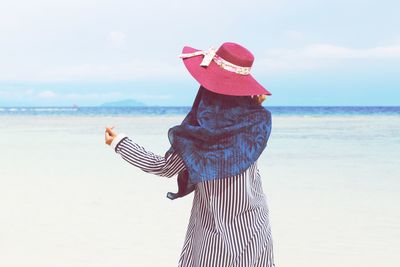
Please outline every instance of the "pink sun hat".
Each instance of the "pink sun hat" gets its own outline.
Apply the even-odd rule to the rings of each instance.
[[[226,42],[220,46],[218,50],[211,48],[207,50],[200,50],[187,46],[183,47],[182,54],[178,56],[183,59],[185,66],[193,77],[203,86],[207,89],[213,92],[226,95],[242,96],[257,95],[272,95],[269,91],[256,81],[250,73],[250,71],[254,61],[254,57],[252,53],[244,47],[236,43]]]

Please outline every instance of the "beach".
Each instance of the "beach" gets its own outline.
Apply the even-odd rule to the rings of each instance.
[[[177,266],[189,218],[193,195],[172,201],[166,198],[166,193],[177,189],[176,178],[160,177],[146,173],[129,164],[104,143],[104,126],[114,126],[117,132],[126,134],[149,151],[162,156],[169,147],[167,129],[182,122],[184,115],[169,115],[101,116],[54,116],[6,115],[0,116],[1,137],[0,174],[0,266],[74,267],[131,266]],[[400,266],[400,215],[399,211],[400,201],[400,115],[272,115],[272,131],[267,147],[257,162],[269,206],[276,267],[296,266],[313,267]]]

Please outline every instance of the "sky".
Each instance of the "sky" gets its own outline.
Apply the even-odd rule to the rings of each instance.
[[[400,1],[312,0],[273,1],[269,0],[223,1],[185,1],[63,0],[18,0],[8,1],[0,0],[0,106],[94,106],[106,102],[127,99],[135,99],[148,105],[163,106],[191,106],[199,86],[185,68],[178,56],[185,45],[204,50],[212,46],[217,48],[224,42],[236,42],[248,48],[256,57],[250,73],[273,94],[265,101],[265,105],[278,106],[301,105],[309,106],[340,105],[400,105],[400,6]]]

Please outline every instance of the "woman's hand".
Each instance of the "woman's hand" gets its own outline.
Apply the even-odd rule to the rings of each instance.
[[[115,137],[117,136],[117,133],[111,129],[115,128],[114,127],[114,126],[110,127],[106,127],[105,136],[105,143],[108,145],[110,145]]]

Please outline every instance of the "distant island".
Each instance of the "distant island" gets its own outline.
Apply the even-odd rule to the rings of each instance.
[[[139,101],[132,99],[125,99],[127,100],[123,100],[111,102],[107,102],[100,105],[102,107],[129,107],[142,106],[146,106],[145,104]]]

